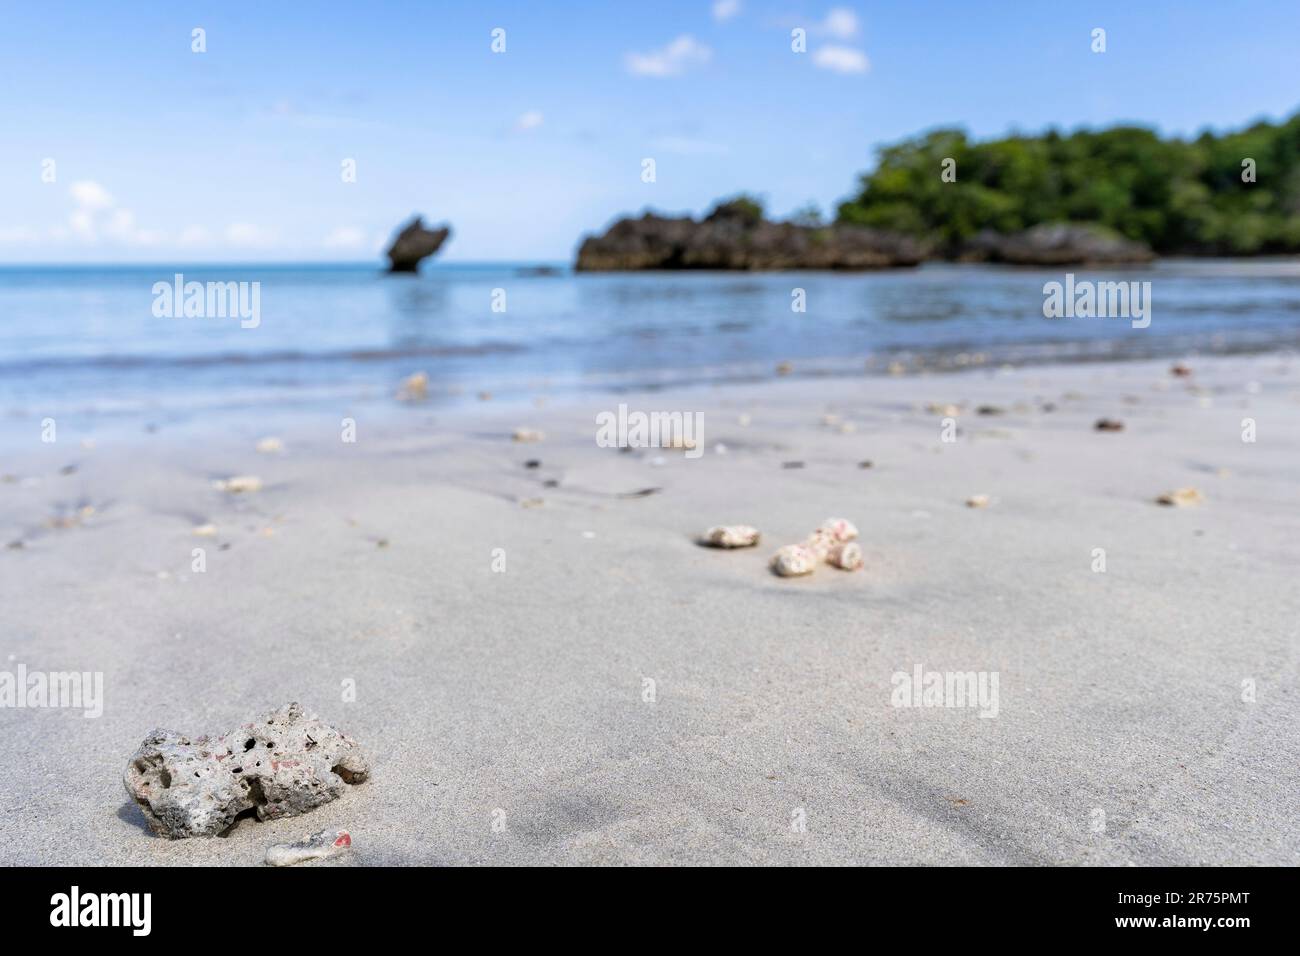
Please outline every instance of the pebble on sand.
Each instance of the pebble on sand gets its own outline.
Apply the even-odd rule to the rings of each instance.
[[[215,525],[210,523],[194,526],[191,533],[196,536],[205,537],[214,537],[217,533],[217,529]]]
[[[1097,421],[1094,427],[1096,431],[1113,432],[1123,431],[1125,427],[1123,422],[1119,420],[1107,418],[1102,418]]]
[[[539,430],[520,426],[514,429],[512,436],[512,441],[520,443],[534,443],[544,440],[544,433]]]
[[[400,401],[414,401],[428,398],[428,374],[422,371],[409,376],[400,383],[396,396]]]
[[[352,840],[348,830],[321,830],[298,842],[272,845],[268,850],[265,859],[269,866],[290,866],[306,861],[333,857],[351,848]]]
[[[256,492],[261,490],[263,485],[262,480],[255,476],[235,476],[230,478],[214,482],[214,486],[219,490],[232,494],[238,494]]]
[[[989,506],[991,502],[991,498],[985,494],[977,494],[969,497],[965,503],[968,508],[985,508]]]
[[[932,402],[927,404],[926,411],[931,414],[939,415],[945,417],[957,417],[962,411],[961,406],[953,403],[942,403]]]
[[[1167,506],[1178,507],[1188,507],[1198,505],[1204,502],[1204,497],[1200,491],[1193,487],[1185,487],[1162,493],[1156,499],[1157,503]]]
[[[734,526],[715,526],[708,529],[700,538],[700,544],[707,546],[725,549],[731,549],[749,547],[757,545],[761,538],[760,532],[755,527],[744,525]]]
[[[1176,377],[1188,377],[1192,375],[1192,369],[1183,363],[1177,363],[1170,368],[1170,373]]]

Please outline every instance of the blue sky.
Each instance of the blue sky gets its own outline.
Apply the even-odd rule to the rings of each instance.
[[[873,162],[875,147],[938,125],[961,124],[977,136],[1132,121],[1183,134],[1287,116],[1300,106],[1300,3],[1288,2],[923,2],[732,0],[310,3],[64,3],[4,2],[0,20],[0,262],[165,262],[371,259],[399,221],[416,211],[454,225],[444,260],[569,260],[581,235],[642,208],[698,213],[716,198],[744,190],[763,194],[776,215],[813,201],[830,210]],[[790,30],[807,30],[807,53],[791,53]],[[1108,31],[1104,55],[1089,49],[1095,26]],[[641,182],[641,160],[655,158],[657,182]],[[190,51],[195,27],[206,30],[206,53]],[[491,31],[506,30],[506,52],[493,54]],[[356,183],[342,182],[343,160],[356,160]],[[41,180],[46,159],[54,159],[54,182]]]

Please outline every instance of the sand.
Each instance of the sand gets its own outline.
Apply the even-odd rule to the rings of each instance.
[[[339,442],[338,417],[262,416],[237,429],[194,424],[79,444],[75,423],[62,423],[58,444],[22,443],[0,468],[0,539],[24,546],[0,550],[1,669],[103,671],[105,712],[0,708],[0,862],[7,864],[260,864],[268,847],[330,826],[350,829],[355,849],[324,864],[1300,864],[1297,622],[1300,618],[1300,365],[1291,357],[1191,359],[1192,377],[1173,379],[1166,363],[1049,367],[849,380],[790,377],[766,383],[520,406],[490,402],[453,410],[412,403],[358,423],[358,442]],[[172,842],[150,836],[119,780],[128,756],[153,726],[212,733],[293,699],[360,739],[374,757],[373,780],[298,820],[242,823],[226,838]],[[594,416],[622,401],[636,409],[703,412],[705,453],[597,448]],[[827,516],[848,517],[861,529],[866,569],[779,580],[766,565],[777,545],[800,541]],[[997,674],[998,716],[967,707],[893,707],[894,674],[923,670]],[[765,535],[755,550],[699,548],[692,537],[714,523],[752,523]],[[956,442],[945,443],[930,402],[964,404]],[[1160,507],[1156,495],[1192,485],[1205,496],[1197,507]],[[229,476],[260,476],[262,489],[234,496],[212,485]],[[533,445],[510,441],[519,425],[546,433]],[[1124,420],[1124,432],[1094,432],[1101,416]],[[1258,441],[1242,442],[1242,418],[1256,419]],[[258,454],[256,442],[273,433],[283,450]],[[190,569],[194,547],[206,549],[206,572]],[[94,512],[49,527],[85,503]]]

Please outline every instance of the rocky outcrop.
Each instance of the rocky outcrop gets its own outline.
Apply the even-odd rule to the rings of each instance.
[[[735,202],[720,205],[702,220],[662,217],[648,212],[639,218],[621,218],[602,235],[586,237],[579,248],[575,269],[579,271],[680,270],[865,270],[917,265],[926,257],[924,245],[909,237],[870,228],[844,225],[816,226],[766,221],[754,206]]]
[[[1124,265],[1150,262],[1156,256],[1146,244],[1128,239],[1104,227],[1090,224],[1070,223],[1044,223],[1018,233],[1001,234],[985,229],[964,244],[956,258],[966,262],[990,262],[1020,265],[1057,266],[1082,264],[1091,265]]]
[[[417,272],[420,262],[424,259],[436,253],[450,236],[451,230],[449,226],[443,225],[431,230],[425,227],[422,218],[417,215],[401,229],[386,252],[390,262],[390,272]]]
[[[229,829],[241,815],[254,813],[260,821],[300,815],[339,797],[347,785],[363,783],[369,773],[367,761],[354,740],[304,711],[299,703],[290,703],[220,736],[189,737],[171,730],[152,730],[129,761],[124,776],[125,789],[141,809],[153,832],[171,839],[218,835]]]

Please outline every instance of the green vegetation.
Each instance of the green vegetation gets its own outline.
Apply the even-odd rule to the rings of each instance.
[[[942,129],[881,149],[878,168],[862,176],[860,194],[839,206],[838,221],[896,230],[938,242],[939,251],[952,253],[979,231],[1014,232],[1044,222],[1085,222],[1105,225],[1162,253],[1239,255],[1300,252],[1300,117],[1299,113],[1281,125],[1261,123],[1220,137],[1207,132],[1192,140],[1161,139],[1151,130],[1135,127],[1011,137],[977,144],[959,129]],[[955,159],[955,181],[942,181],[945,158]],[[1256,182],[1243,181],[1245,159],[1254,159]]]
[[[710,219],[725,218],[740,220],[748,225],[756,225],[763,220],[765,210],[762,198],[749,194],[742,193],[728,199],[718,201],[710,211],[706,218]]]

